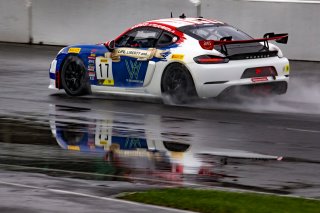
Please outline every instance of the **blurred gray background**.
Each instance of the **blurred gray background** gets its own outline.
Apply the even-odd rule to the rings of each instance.
[[[260,0],[202,0],[200,7],[188,0],[0,0],[0,41],[4,42],[35,43],[58,45],[64,45],[80,43],[98,43],[113,39],[130,26],[147,20],[170,17],[171,11],[176,18],[184,12],[190,18],[200,15],[206,18],[222,20],[241,29],[254,37],[262,37],[264,33],[271,32],[280,33],[285,32],[289,33],[289,45],[279,45],[289,59],[320,61],[320,23],[320,1]]]

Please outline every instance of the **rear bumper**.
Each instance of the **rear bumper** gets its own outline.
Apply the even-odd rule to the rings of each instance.
[[[228,88],[230,87],[250,85],[264,84],[268,84],[280,82],[286,82],[287,85],[289,81],[289,71],[288,69],[289,63],[288,59],[284,58],[272,57],[273,58],[252,59],[248,60],[244,60],[230,61],[229,63],[221,64],[207,64],[203,65],[194,63],[187,65],[193,77],[198,96],[204,98],[216,97]],[[266,77],[256,80],[257,79],[248,78],[240,79],[244,71],[249,68],[259,67],[263,67],[265,66],[272,66],[276,69],[278,76],[272,77],[273,76]]]
[[[233,98],[238,96],[241,95],[250,97],[251,96],[255,97],[271,95],[279,95],[284,94],[287,92],[288,84],[286,81],[280,81],[278,82],[266,83],[256,84],[237,86],[232,86],[227,88],[219,94],[218,98],[223,98],[221,99],[230,98],[228,97]]]
[[[245,79],[230,81],[225,83],[217,84],[204,84],[201,88],[200,93],[200,95],[198,91],[198,95],[201,97],[216,97],[229,88],[234,88],[239,87],[243,88],[247,87],[247,88],[258,85],[276,85],[280,84],[284,82],[287,85],[289,81],[289,77],[283,76],[276,76],[276,78],[271,77],[267,77],[265,81],[259,82],[254,82],[250,79]],[[278,93],[281,94],[286,93],[284,92],[282,93]]]

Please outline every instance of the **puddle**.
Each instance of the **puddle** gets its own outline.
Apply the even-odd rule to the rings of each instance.
[[[202,141],[205,137],[198,137],[197,127],[201,121],[194,119],[186,119],[168,116],[164,117],[153,115],[130,114],[115,112],[94,113],[87,115],[90,109],[51,105],[48,115],[35,115],[22,117],[0,117],[1,133],[0,142],[0,167],[4,169],[44,173],[48,175],[95,180],[107,180],[122,181],[156,185],[170,185],[204,187],[214,187],[218,186],[286,194],[301,194],[306,196],[317,197],[320,193],[315,193],[314,189],[319,183],[313,177],[308,181],[304,176],[311,172],[308,166],[311,162],[315,167],[319,167],[319,162],[310,160],[235,149],[217,148]],[[226,128],[226,122],[217,122],[222,128]],[[187,124],[190,128],[179,128]],[[304,184],[300,184],[299,180],[305,180]],[[43,119],[36,120],[37,116]],[[312,189],[312,194],[307,194]],[[300,172],[309,171],[304,174]]]

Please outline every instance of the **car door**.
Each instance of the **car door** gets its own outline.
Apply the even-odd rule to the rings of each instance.
[[[114,86],[119,87],[143,87],[150,60],[156,55],[156,49],[154,48],[162,32],[162,30],[156,28],[148,27],[140,27],[132,30],[128,32],[115,41],[116,43],[116,48],[110,53],[106,56],[112,60],[112,71],[114,82]]]

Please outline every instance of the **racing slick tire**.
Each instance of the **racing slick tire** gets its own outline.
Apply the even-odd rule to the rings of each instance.
[[[170,101],[171,101],[176,104],[184,104],[189,102],[193,100],[197,97],[197,95],[192,77],[188,70],[183,64],[177,63],[171,63],[166,69],[162,77],[161,84],[161,86],[162,92],[165,98],[168,97]]]
[[[71,96],[79,96],[89,94],[91,93],[89,80],[87,71],[85,66],[83,62],[79,57],[72,55],[67,57],[65,62],[63,65],[61,72],[61,80],[62,86],[66,93]]]

